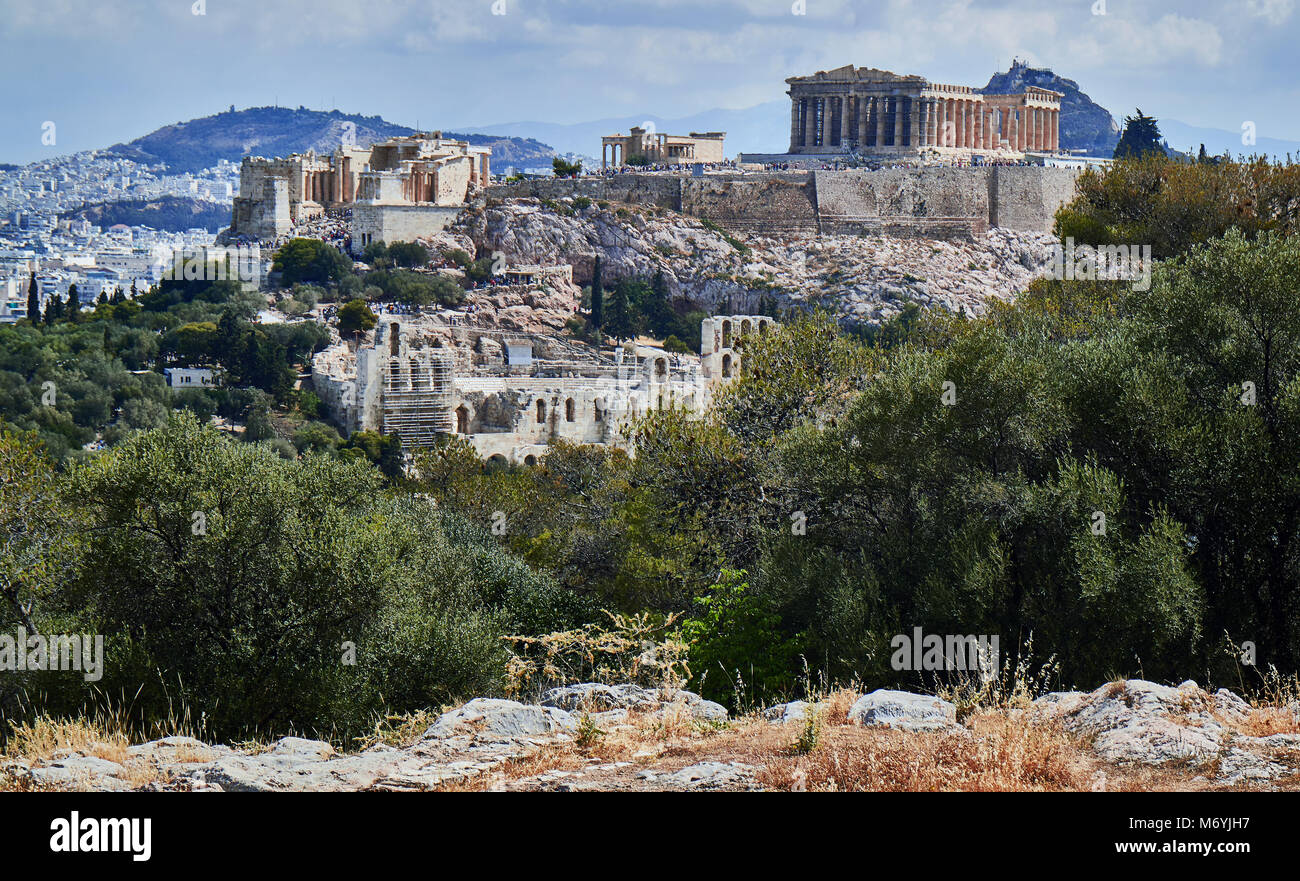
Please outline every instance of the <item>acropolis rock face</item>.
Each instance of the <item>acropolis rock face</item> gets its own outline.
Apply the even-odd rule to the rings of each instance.
[[[502,252],[509,263],[573,264],[576,284],[589,284],[595,256],[600,253],[604,280],[651,277],[662,269],[671,295],[723,312],[753,312],[766,297],[780,305],[821,304],[850,321],[868,322],[888,319],[910,301],[978,315],[991,299],[1010,299],[1024,290],[1030,280],[1048,270],[1054,238],[1045,234],[994,228],[973,240],[946,240],[911,237],[795,234],[776,237],[725,233],[705,227],[701,221],[663,209],[589,206],[564,213],[549,209],[536,200],[521,199],[467,213],[451,231],[470,240],[479,255]],[[737,250],[724,236],[729,235],[749,248],[748,254]]]

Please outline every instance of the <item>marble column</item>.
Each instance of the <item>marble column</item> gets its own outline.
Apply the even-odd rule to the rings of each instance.
[[[791,109],[790,151],[793,152],[796,148],[800,146],[800,130],[799,123],[801,99],[796,98],[792,98]]]

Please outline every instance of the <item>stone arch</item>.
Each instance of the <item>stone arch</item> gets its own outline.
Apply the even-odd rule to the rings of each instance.
[[[462,405],[455,410],[456,420],[456,432],[463,435],[469,433],[469,412],[466,406]]]
[[[767,333],[770,322],[766,321],[760,321],[758,327],[758,332],[760,337],[765,336]]]
[[[536,412],[536,420],[537,424],[545,424],[546,420],[546,406],[544,400],[540,399],[537,399],[535,404]]]
[[[411,374],[411,385],[412,389],[422,389],[427,388],[426,379],[419,363],[416,358],[410,358],[409,363]]]
[[[399,387],[401,383],[401,365],[399,360],[395,358],[390,361],[390,387],[395,388]]]
[[[565,417],[566,421],[571,423],[575,421],[575,412],[576,410],[574,398],[568,398],[565,403]]]
[[[732,371],[732,360],[730,354],[724,354],[722,360],[722,375],[725,379],[731,377]]]
[[[730,348],[732,343],[731,334],[731,322],[728,320],[724,320],[722,324],[722,348]]]
[[[742,337],[750,335],[751,329],[751,323],[749,319],[744,319],[741,324],[741,330],[740,332]]]
[[[655,361],[655,378],[661,381],[667,377],[667,365],[666,358],[662,357],[658,357]]]
[[[400,327],[398,323],[394,322],[389,325],[389,339],[390,355],[395,356],[399,354],[400,348]]]
[[[536,466],[537,462],[537,457],[533,454],[529,454],[525,456],[524,463],[530,467]]]

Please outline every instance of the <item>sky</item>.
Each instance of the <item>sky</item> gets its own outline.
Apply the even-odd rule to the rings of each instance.
[[[0,0],[0,54],[9,75],[0,107],[0,162],[24,162],[130,140],[165,125],[237,107],[277,104],[382,116],[398,124],[463,131],[476,126],[528,120],[568,123],[642,114],[671,118],[783,99],[785,78],[850,64],[925,76],[933,81],[980,86],[1016,57],[1071,78],[1118,119],[1134,110],[1195,125],[1236,131],[1253,121],[1258,136],[1300,140],[1300,9],[1294,0],[584,0]]]

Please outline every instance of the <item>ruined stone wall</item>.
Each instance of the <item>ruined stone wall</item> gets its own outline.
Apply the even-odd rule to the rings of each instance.
[[[436,176],[436,191],[434,195],[436,203],[443,206],[461,206],[464,202],[473,177],[475,160],[470,157],[458,157],[440,163]]]
[[[450,226],[460,212],[460,207],[433,206],[377,205],[355,204],[352,209],[352,251],[359,256],[367,244],[378,241],[390,243],[402,241],[412,241],[418,237],[430,237]]]

